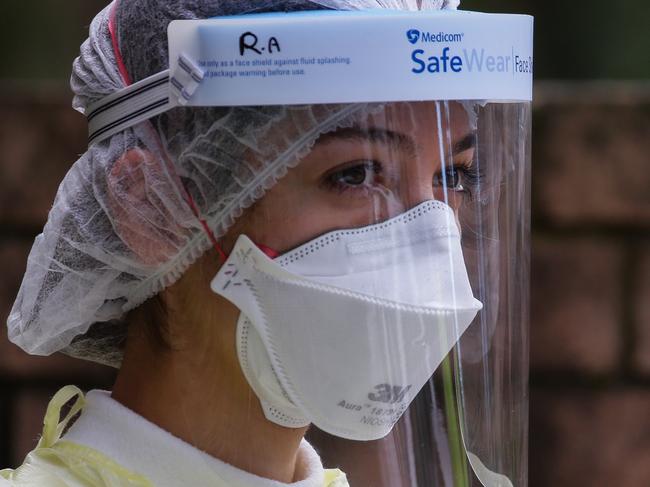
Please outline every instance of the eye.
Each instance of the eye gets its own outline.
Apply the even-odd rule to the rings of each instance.
[[[446,167],[444,172],[440,172],[435,175],[433,182],[434,187],[441,187],[447,190],[455,192],[471,193],[479,183],[479,175],[475,166],[471,163],[468,165],[462,164],[458,164]]]
[[[350,189],[360,187],[373,186],[376,182],[377,177],[381,172],[381,165],[375,161],[356,161],[341,168],[337,168],[325,175],[323,183],[328,187],[342,189]]]
[[[446,168],[444,172],[440,172],[434,175],[434,186],[443,187],[449,190],[459,192],[464,190],[462,182],[462,178],[460,172],[462,169],[455,166],[451,166]]]

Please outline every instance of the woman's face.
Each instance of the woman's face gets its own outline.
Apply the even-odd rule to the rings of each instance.
[[[475,134],[470,126],[468,114],[460,103],[439,104],[439,117],[435,102],[390,103],[380,111],[367,117],[363,122],[325,134],[318,140],[309,154],[255,204],[226,236],[224,246],[227,251],[231,249],[238,235],[244,233],[254,241],[282,253],[329,231],[370,225],[395,216],[424,201],[433,199],[447,202],[455,211],[469,197],[478,179],[474,163]]]

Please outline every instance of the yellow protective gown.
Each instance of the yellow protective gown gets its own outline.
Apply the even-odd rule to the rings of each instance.
[[[22,466],[14,470],[8,469],[0,471],[0,487],[155,487],[148,479],[122,467],[103,454],[91,448],[61,439],[62,434],[72,420],[84,408],[85,400],[82,392],[74,386],[67,386],[58,392],[51,401],[47,409],[42,436],[34,450],[28,454]],[[349,487],[346,477],[340,470],[326,470],[324,487]],[[73,399],[74,402],[66,417],[60,421],[61,408]]]

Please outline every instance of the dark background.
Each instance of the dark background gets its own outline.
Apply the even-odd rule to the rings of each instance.
[[[650,485],[650,3],[646,0],[602,1],[512,0],[466,0],[461,6],[473,10],[528,13],[536,15],[536,79],[533,169],[533,260],[532,273],[530,487],[586,485],[590,486],[645,487]],[[15,296],[33,238],[40,232],[58,185],[71,163],[85,150],[85,120],[70,108],[71,95],[67,86],[71,63],[87,33],[88,23],[104,3],[93,0],[4,0],[0,24],[0,237],[0,315],[6,316]],[[0,466],[17,466],[36,441],[47,401],[58,387],[72,382],[84,388],[110,387],[112,372],[59,356],[46,359],[29,357],[7,343],[3,333],[0,337]]]
[[[534,14],[536,21],[536,75],[538,79],[586,80],[591,79],[650,79],[650,3],[646,0],[600,0],[578,1],[556,0],[461,0],[462,9],[491,12]],[[71,62],[78,53],[79,44],[87,37],[87,27],[94,14],[102,8],[107,2],[91,0],[3,0],[3,11],[0,23],[0,44],[2,51],[0,79],[45,79],[60,82],[69,78]]]

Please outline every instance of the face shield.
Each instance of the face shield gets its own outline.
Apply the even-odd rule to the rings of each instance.
[[[207,168],[207,146],[224,149],[252,131],[251,140],[238,156],[251,177],[240,186],[250,188],[235,222],[236,233],[210,288],[239,311],[235,344],[239,365],[267,420],[287,429],[311,426],[308,437],[328,467],[345,470],[351,486],[468,486],[503,487],[527,485],[528,264],[530,175],[530,108],[532,77],[532,19],[526,16],[449,12],[374,11],[261,14],[172,22],[168,30],[170,69],[134,84],[88,107],[90,150],[137,126],[153,153],[168,154],[183,140],[159,139],[146,121],[175,109],[202,110],[208,107],[234,107],[244,112],[251,107],[287,107],[288,115],[261,119],[254,126],[231,124],[218,144],[210,131],[195,140],[184,158],[161,156],[179,207],[186,198],[192,209],[184,218],[199,217],[206,247],[219,244],[227,229],[210,224],[230,211],[227,204],[208,210],[210,184],[220,172]],[[61,348],[100,314],[106,320],[141,302],[133,294],[152,295],[148,276],[130,286],[128,300],[116,292],[74,330],[63,330],[53,346]],[[155,255],[145,259],[148,267],[156,269],[165,258]],[[108,190],[109,207],[122,199]],[[156,230],[162,234],[176,230],[161,223]],[[130,213],[121,224],[138,226]],[[51,351],[51,343],[40,342],[38,351]],[[130,269],[122,258],[121,280]],[[242,182],[243,171],[231,177]]]
[[[301,165],[278,184],[277,195],[297,177],[309,196],[283,196],[269,205],[285,215],[266,210],[270,223],[285,220],[281,227],[299,227],[289,245],[266,241],[279,250],[270,257],[246,236],[240,237],[227,263],[211,284],[214,291],[232,301],[241,311],[237,344],[240,363],[269,420],[288,428],[313,424],[308,437],[322,454],[325,464],[343,469],[353,485],[394,486],[526,485],[527,426],[528,190],[530,112],[526,103],[435,101],[386,103],[375,107],[347,127],[322,135]]]
[[[342,368],[336,372],[347,381],[353,373],[362,368],[364,377],[372,376],[352,402],[344,398],[339,385],[327,392],[337,399],[343,414],[356,415],[356,420],[384,437],[365,442],[337,438],[340,433],[314,428],[309,432],[315,444],[323,444],[324,460],[342,467],[353,482],[376,486],[468,486],[472,485],[495,486],[527,485],[528,359],[528,273],[530,108],[527,103],[443,102],[391,104],[381,111],[382,122],[397,121],[397,112],[408,111],[410,120],[417,120],[417,140],[431,142],[432,154],[411,156],[397,171],[402,185],[421,192],[414,200],[407,197],[405,190],[379,191],[369,201],[370,214],[397,195],[396,215],[380,224],[396,225],[387,240],[403,248],[379,243],[385,236],[365,240],[363,244],[347,243],[348,248],[372,249],[372,267],[386,269],[385,274],[374,270],[372,278],[361,270],[359,279],[373,288],[366,294],[390,296],[395,301],[423,306],[412,320],[407,312],[370,311],[353,326],[366,325],[361,333],[366,340],[378,333],[383,339],[370,351],[351,343],[335,342],[327,354]],[[400,221],[418,218],[421,213],[431,226],[406,225],[398,230]],[[447,214],[440,220],[427,212],[432,205],[444,204]],[[414,161],[421,161],[429,172],[413,174]],[[362,230],[371,234],[380,230],[372,224]],[[444,313],[445,318],[430,316],[425,310]],[[400,158],[393,152],[383,160],[396,161]],[[334,312],[328,311],[334,320],[344,320]],[[421,370],[420,380],[415,379],[416,370]],[[431,125],[420,110],[427,111]],[[409,126],[400,118],[399,127]],[[381,125],[371,117],[373,127]]]

